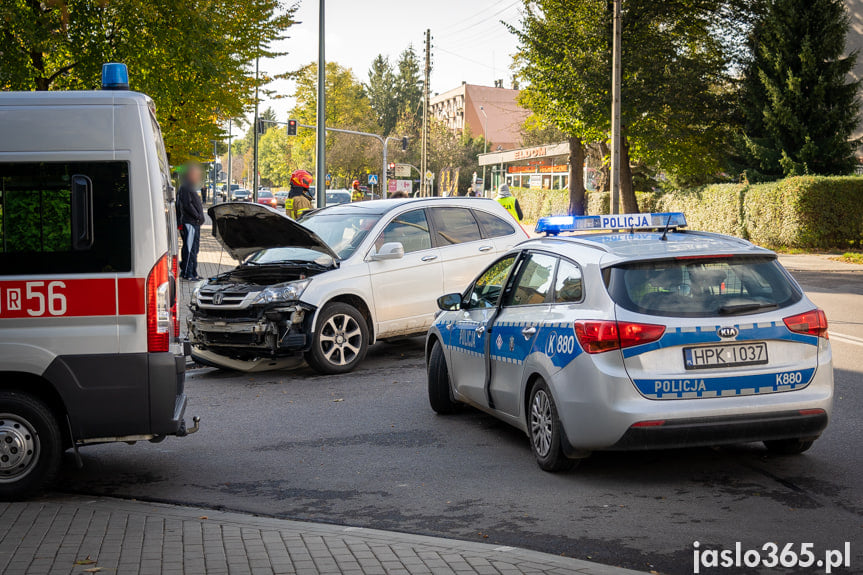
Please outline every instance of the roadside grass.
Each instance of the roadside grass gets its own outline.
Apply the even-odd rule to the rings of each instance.
[[[859,252],[846,252],[839,256],[830,259],[847,263],[863,265],[863,253]]]

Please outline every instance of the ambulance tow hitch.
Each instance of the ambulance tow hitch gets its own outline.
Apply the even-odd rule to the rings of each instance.
[[[193,422],[193,426],[187,429],[186,427],[185,420],[182,421],[178,430],[177,429],[176,437],[184,437],[191,434],[198,432],[200,428],[200,422],[201,418],[199,416],[195,416],[192,418]]]

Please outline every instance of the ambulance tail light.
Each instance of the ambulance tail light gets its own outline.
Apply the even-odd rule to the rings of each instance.
[[[167,253],[159,259],[150,272],[147,279],[146,290],[147,306],[146,310],[147,318],[147,336],[149,352],[168,352],[173,329],[169,264]]]
[[[178,258],[175,253],[171,258],[171,274],[170,278],[173,295],[171,299],[171,318],[173,326],[173,334],[175,338],[179,339],[180,335],[178,309],[177,285],[178,271]]]
[[[662,337],[665,331],[665,326],[630,322],[604,321],[577,321],[574,325],[574,331],[581,347],[588,353],[592,354],[601,353],[617,349],[623,349],[657,341]]]
[[[788,317],[783,320],[787,328],[792,332],[820,337],[828,340],[828,324],[826,315],[822,309],[815,309],[794,316]]]

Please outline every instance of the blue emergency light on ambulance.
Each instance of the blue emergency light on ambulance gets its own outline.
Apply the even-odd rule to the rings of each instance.
[[[557,235],[563,232],[594,231],[628,229],[656,229],[686,227],[687,223],[684,214],[680,212],[666,212],[662,213],[594,215],[580,216],[551,216],[542,218],[538,221],[535,232],[550,235]]]
[[[103,90],[129,90],[129,79],[127,66],[122,63],[104,63],[102,69],[101,86]]]

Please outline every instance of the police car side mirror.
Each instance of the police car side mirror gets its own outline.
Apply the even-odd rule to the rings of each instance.
[[[447,311],[455,311],[461,309],[462,295],[458,293],[452,293],[438,297],[437,304],[440,310]]]
[[[370,260],[374,261],[391,260],[400,259],[404,257],[404,246],[399,242],[388,242],[383,244],[379,250],[370,256]]]

